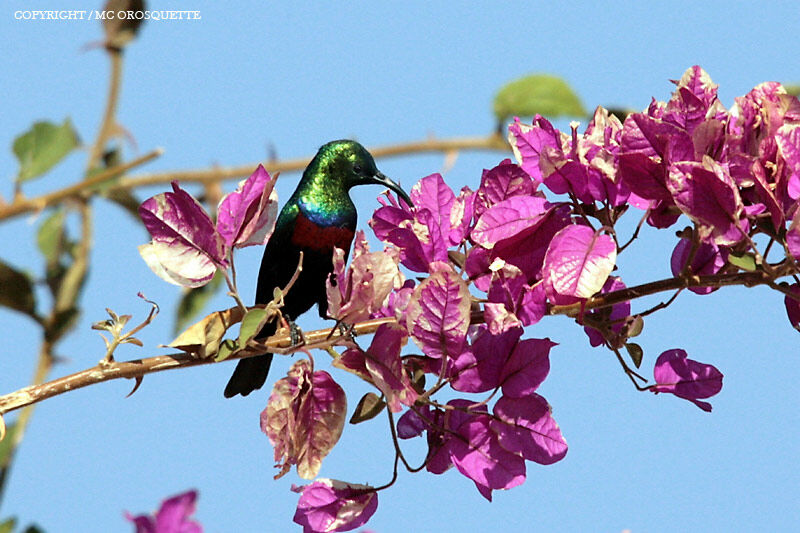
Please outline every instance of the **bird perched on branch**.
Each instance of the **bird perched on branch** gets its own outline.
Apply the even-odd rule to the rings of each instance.
[[[357,224],[357,212],[348,191],[356,185],[376,184],[388,187],[411,205],[411,200],[398,184],[379,172],[371,154],[359,143],[349,140],[338,140],[323,145],[306,168],[296,189],[279,214],[275,229],[265,248],[260,269],[255,300],[258,305],[272,301],[275,287],[283,288],[295,273],[301,252],[303,252],[303,266],[298,278],[285,297],[282,313],[291,319],[295,319],[307,311],[316,303],[321,317],[328,318],[325,282],[334,267],[332,261],[334,246],[349,252]],[[264,386],[274,354],[266,354],[240,360],[224,391],[224,396],[229,398],[239,394],[245,396]],[[272,322],[265,325],[258,338],[267,338],[275,333],[278,324]]]

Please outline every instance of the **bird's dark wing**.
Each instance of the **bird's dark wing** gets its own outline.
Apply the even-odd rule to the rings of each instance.
[[[294,229],[296,214],[290,214],[282,213],[273,235],[269,239],[263,254],[258,277],[255,300],[255,304],[265,304],[272,301],[275,287],[284,288],[296,270],[299,258],[299,250],[294,250],[291,244],[291,237]]]
[[[280,216],[275,231],[268,242],[263,255],[256,293],[256,303],[265,304],[272,301],[275,287],[283,289],[289,282],[296,271],[302,250],[303,263],[300,275],[285,297],[282,312],[285,317],[295,319],[310,309],[314,304],[318,304],[321,317],[327,318],[326,280],[332,269],[333,246],[339,247],[348,253],[352,242],[356,220],[354,213],[343,225],[324,225],[314,222],[299,210],[296,203],[289,203]],[[225,390],[225,397],[231,397],[237,394],[245,395],[264,386],[272,360],[272,354],[267,353],[261,356],[240,360]],[[258,337],[262,339],[273,335],[277,329],[277,324],[273,322],[265,325]]]
[[[266,304],[272,300],[275,287],[283,288],[291,278],[297,267],[297,254],[287,253],[293,228],[293,221],[290,213],[286,214],[282,213],[275,230],[265,249],[259,273],[255,300],[256,304]],[[239,394],[246,396],[252,392],[261,388],[264,384],[268,375],[273,356],[270,352],[263,355],[240,360],[224,390],[224,397],[229,398]],[[265,325],[259,334],[259,338],[266,338],[274,334],[277,329],[277,324],[273,322]]]

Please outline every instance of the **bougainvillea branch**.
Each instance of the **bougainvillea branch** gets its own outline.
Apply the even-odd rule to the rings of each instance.
[[[789,276],[797,271],[792,267],[787,267],[779,270],[774,277],[762,272],[742,272],[701,276],[673,277],[645,283],[640,285],[592,297],[588,301],[565,305],[555,305],[549,308],[548,314],[558,315],[578,316],[582,309],[602,309],[620,303],[651,295],[685,288],[696,287],[718,288],[728,286],[735,286],[754,287],[760,285],[766,285],[782,293],[786,290],[775,283],[776,279]],[[789,297],[795,298],[795,294]]]
[[[115,363],[103,367],[99,365],[49,382],[27,387],[0,397],[0,415],[76,389],[116,379],[141,377],[156,372],[216,363],[214,359],[199,359],[188,354],[180,352]],[[584,309],[602,309],[619,303],[687,287],[710,287],[771,285],[771,281],[758,272],[747,272],[688,278],[667,278],[590,298],[584,305]],[[326,342],[336,338],[341,329],[336,327],[304,332],[305,348],[323,348]],[[353,335],[367,335],[375,333],[380,325],[397,322],[391,317],[367,320],[353,324]],[[293,353],[292,340],[289,332],[272,338],[263,345],[276,352]],[[582,305],[577,304],[552,306],[547,311],[548,315],[578,316]],[[251,348],[232,355],[229,359],[238,359],[260,354],[260,348]],[[483,313],[472,313],[471,324],[481,324],[484,320]],[[800,301],[800,294],[791,294],[792,298]]]
[[[395,483],[400,462],[411,472],[400,447],[401,439],[424,438],[428,448],[423,468],[436,475],[455,467],[485,498],[523,483],[532,464],[548,465],[562,460],[569,449],[548,401],[537,392],[550,373],[550,352],[559,349],[557,341],[525,334],[541,331],[546,315],[569,315],[584,332],[590,346],[609,350],[637,390],[678,397],[709,413],[724,376],[714,365],[694,360],[682,349],[665,347],[654,361],[652,383],[641,369],[646,353],[633,339],[642,334],[645,321],[689,291],[703,296],[723,287],[765,285],[783,294],[789,323],[800,330],[800,102],[775,83],[760,84],[727,110],[717,98],[717,87],[697,65],[686,70],[668,101],[653,101],[647,109],[620,120],[599,106],[582,133],[574,122],[565,133],[537,114],[529,125],[515,118],[507,133],[513,156],[482,172],[478,188],[453,191],[440,174],[425,176],[411,189],[411,204],[387,193],[369,223],[384,249],[370,250],[364,232],[357,232],[349,265],[346,250],[335,250],[331,275],[320,297],[339,327],[306,334],[300,347],[287,335],[272,337],[266,345],[255,339],[268,320],[282,320],[281,307],[288,288],[275,287],[273,302],[247,310],[237,292],[232,256],[238,248],[268,242],[275,220],[274,178],[261,166],[219,202],[216,219],[174,180],[170,190],[143,201],[138,211],[153,240],[138,249],[149,267],[163,280],[186,287],[201,287],[221,272],[238,306],[208,315],[169,344],[184,353],[116,364],[109,354],[97,367],[0,398],[0,414],[74,388],[121,377],[141,378],[148,373],[262,354],[303,351],[308,358],[295,360],[285,377],[278,378],[259,422],[273,446],[278,478],[294,467],[301,478],[313,479],[345,428],[348,395],[333,375],[315,365],[312,349],[325,349],[333,358],[334,370],[352,373],[373,389],[358,402],[350,423],[368,422],[386,408],[395,451],[392,480],[379,487],[322,478],[292,489],[301,494],[294,520],[308,531],[348,530],[364,524],[377,508],[377,493]],[[627,287],[625,262],[647,227],[658,230],[672,227],[683,220],[671,255],[663,261],[673,276]],[[468,147],[463,139],[450,145],[436,140],[373,153],[377,156],[431,150],[450,152]],[[249,168],[168,176],[207,183],[229,174],[247,175]],[[618,223],[633,207],[644,212],[627,241]],[[117,181],[118,188],[163,182],[168,174],[153,174]],[[669,298],[636,312],[633,301],[666,291]],[[104,327],[118,338],[134,342],[120,331],[127,319],[111,313],[112,321]],[[500,148],[499,138],[487,137],[470,148]],[[373,334],[368,347],[350,333]],[[236,323],[240,333],[225,338]]]
[[[164,152],[160,149],[156,149],[126,163],[103,170],[77,183],[52,192],[34,198],[16,197],[12,203],[5,205],[0,204],[0,220],[11,218],[22,214],[41,211],[48,207],[56,205],[69,198],[91,192],[93,188],[123,174],[128,171],[149,162],[158,157]]]
[[[106,147],[107,142],[118,127],[116,116],[116,111],[119,100],[121,86],[123,67],[123,54],[121,49],[107,48],[106,50],[111,66],[111,72],[109,78],[109,85],[105,108],[96,139],[90,150],[87,168],[92,169],[96,167]]]
[[[508,152],[508,145],[500,135],[484,136],[445,138],[430,137],[417,141],[413,141],[369,148],[369,152],[376,157],[396,157],[424,153],[448,153],[462,151],[483,151]],[[217,182],[232,179],[240,179],[249,175],[258,163],[227,167],[145,173],[122,177],[116,186],[127,189],[149,185],[164,184],[173,181],[196,183]],[[302,171],[309,163],[310,157],[280,160],[267,160],[262,163],[269,173]]]
[[[161,371],[218,363],[212,358],[201,359],[185,352],[174,353],[126,361],[103,362],[97,365],[75,373],[43,383],[32,385],[11,393],[0,396],[0,415],[4,414],[64,393],[95,384],[113,380],[137,378]],[[304,333],[305,344],[301,347],[293,346],[291,336],[288,332],[280,333],[261,345],[251,347],[230,356],[231,360],[248,357],[262,353],[266,349],[287,354],[300,349],[322,349],[342,341],[339,328],[328,328]],[[380,325],[395,322],[394,318],[381,318],[367,321],[354,325],[352,334],[363,335],[374,333]]]
[[[104,366],[99,365],[49,382],[27,387],[0,397],[0,415],[76,389],[116,379],[141,377],[156,372],[216,363],[215,359],[200,359],[182,352],[109,364]],[[619,303],[687,287],[708,287],[773,285],[772,280],[757,272],[734,273],[688,278],[668,278],[624,289],[590,298],[583,306],[585,310],[607,308]],[[341,331],[337,327],[304,332],[305,348],[322,348]],[[367,335],[375,333],[380,325],[396,323],[394,318],[386,317],[362,321],[353,325],[353,335]],[[272,338],[263,345],[276,352],[293,353],[292,339],[289,332]],[[581,304],[550,306],[547,315],[558,315],[577,316],[581,310]],[[261,353],[262,348],[251,348],[232,355],[230,359],[246,358]],[[481,324],[484,320],[483,313],[472,313],[471,324]],[[790,293],[790,298],[800,301],[800,294]]]
[[[110,179],[119,177],[111,190],[129,190],[150,185],[168,183],[172,181],[204,183],[214,183],[248,176],[258,164],[253,164],[205,169],[168,171],[130,175],[126,175],[129,171],[150,161],[163,153],[160,149],[148,153],[129,162],[106,170],[82,181],[61,189],[33,198],[19,197],[7,205],[0,204],[0,220],[11,218],[18,215],[42,210],[76,194],[90,192],[93,187]],[[494,135],[482,137],[471,137],[440,139],[433,138],[372,148],[371,152],[377,157],[394,157],[429,152],[448,153],[462,151],[484,150],[489,151],[508,151],[508,146],[501,137]],[[293,159],[265,161],[264,166],[271,174],[303,171],[311,158],[297,158]]]

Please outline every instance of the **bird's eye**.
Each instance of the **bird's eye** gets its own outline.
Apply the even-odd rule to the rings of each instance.
[[[358,164],[354,164],[353,169],[354,172],[358,174],[362,173],[362,169],[360,165]]]

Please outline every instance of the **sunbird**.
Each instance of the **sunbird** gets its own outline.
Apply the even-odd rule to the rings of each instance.
[[[356,228],[358,212],[349,195],[350,188],[358,185],[375,184],[386,186],[411,206],[411,200],[399,184],[387,177],[378,170],[371,154],[360,143],[350,140],[336,140],[323,145],[306,168],[296,189],[280,212],[275,229],[265,248],[259,273],[255,300],[256,304],[266,304],[272,300],[275,287],[284,288],[296,271],[301,251],[303,255],[302,270],[296,282],[286,295],[281,312],[289,319],[295,319],[307,311],[316,303],[321,317],[327,320],[327,302],[325,281],[333,270],[333,247],[341,248],[348,256]],[[273,359],[272,352],[240,360],[224,391],[224,397],[229,398],[239,394],[246,396],[264,385]],[[277,328],[277,322],[266,323],[258,338],[266,338],[274,334]]]

